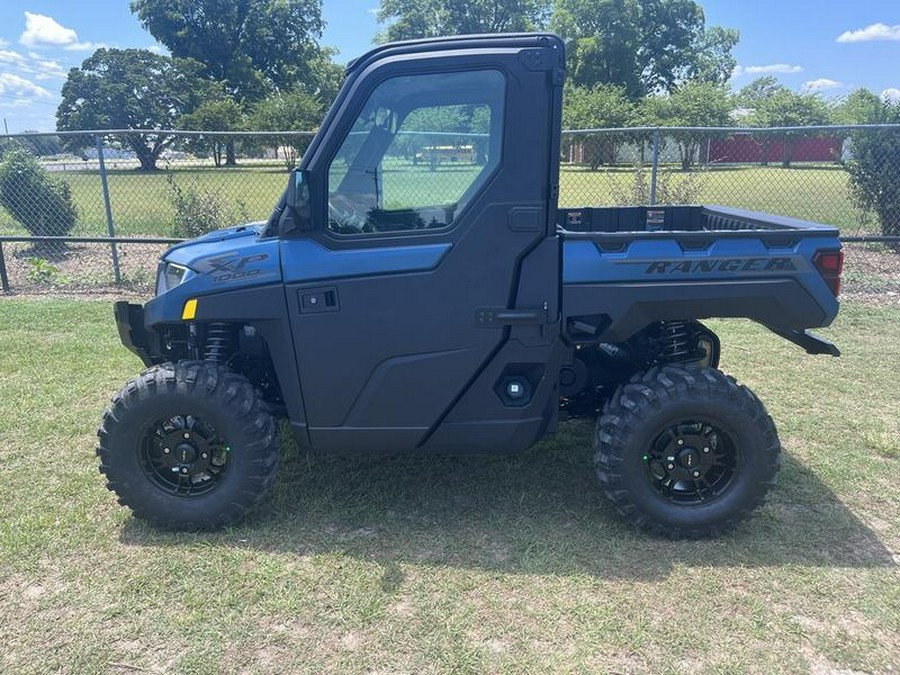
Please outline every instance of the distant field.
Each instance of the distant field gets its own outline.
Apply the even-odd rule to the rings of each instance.
[[[689,195],[691,201],[749,208],[837,225],[846,235],[877,230],[877,223],[860,226],[860,214],[849,199],[847,173],[836,165],[789,168],[755,166],[721,167],[686,174],[669,167],[662,167],[660,195],[665,194],[665,188]],[[149,174],[130,170],[116,170],[109,173],[110,198],[117,233],[123,235],[170,235],[173,218],[170,187],[166,181],[169,175],[183,188],[190,187],[215,192],[235,206],[240,204],[250,220],[266,219],[286,184],[286,173],[280,164],[226,169],[204,168],[181,168]],[[420,195],[426,194],[436,203],[456,200],[475,168],[471,166],[440,166],[436,171],[395,160],[384,173],[386,203],[411,201],[422,204]],[[560,204],[566,206],[609,205],[642,201],[642,192],[635,190],[635,171],[629,167],[591,171],[581,167],[563,167],[561,174]],[[106,221],[100,181],[97,171],[55,172],[69,183],[80,214],[76,235],[105,234]],[[0,217],[0,232],[11,233],[23,231],[7,217]],[[644,178],[649,181],[649,169]]]

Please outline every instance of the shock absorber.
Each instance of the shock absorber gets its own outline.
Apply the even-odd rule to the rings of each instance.
[[[207,326],[204,353],[204,359],[216,363],[224,364],[234,351],[234,345],[235,331],[232,325],[225,323],[212,323]]]
[[[683,321],[669,321],[661,323],[659,338],[663,359],[670,362],[685,360],[694,357],[696,350],[687,323]]]

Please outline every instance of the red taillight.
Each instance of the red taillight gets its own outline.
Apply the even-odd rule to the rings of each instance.
[[[841,284],[841,276],[843,268],[844,255],[842,251],[820,251],[815,254],[813,260],[814,264],[828,286],[835,296],[839,296]]]

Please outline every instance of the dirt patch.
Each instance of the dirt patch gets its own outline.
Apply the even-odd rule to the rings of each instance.
[[[878,245],[845,244],[844,250],[845,257],[842,288],[842,297],[880,305],[900,304],[900,254]]]
[[[46,295],[61,296],[89,294],[93,297],[108,295],[150,295],[153,291],[159,258],[170,246],[163,244],[121,243],[116,245],[120,280],[117,284],[111,246],[107,243],[82,243],[62,245],[55,242],[38,248],[28,243],[4,243],[3,255],[11,293],[17,295]]]

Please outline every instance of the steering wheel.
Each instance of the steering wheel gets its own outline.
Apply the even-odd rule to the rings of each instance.
[[[363,194],[349,196],[338,192],[329,193],[328,205],[329,215],[329,228],[341,232],[353,232],[357,233],[373,231],[372,225],[369,221],[369,213],[372,209],[370,196]]]

